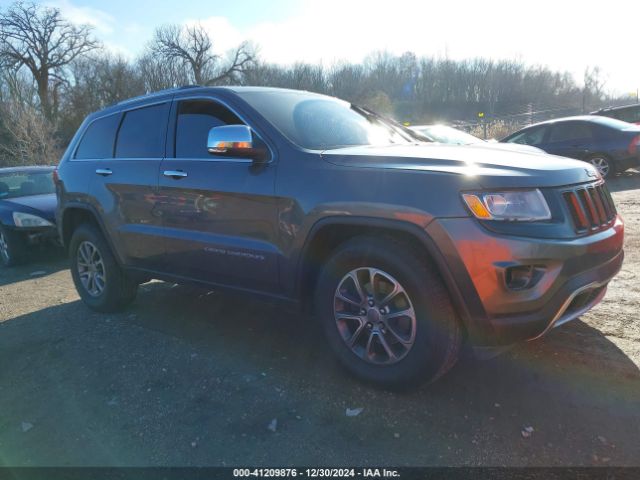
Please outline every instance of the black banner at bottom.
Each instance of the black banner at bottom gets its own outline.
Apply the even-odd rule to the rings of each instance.
[[[171,468],[153,467],[146,468],[86,467],[82,468],[62,467],[0,467],[0,480],[179,480],[244,479],[263,478],[276,479],[293,478],[306,479],[343,478],[347,479],[458,480],[470,479],[475,480],[539,480],[573,479],[580,480],[623,480],[640,479],[640,467],[552,467],[546,468],[494,467],[345,467],[340,468],[328,467],[188,467]]]

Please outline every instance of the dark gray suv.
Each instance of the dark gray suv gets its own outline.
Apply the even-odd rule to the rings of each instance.
[[[424,143],[403,127],[368,110],[331,97],[297,91],[251,87],[191,88],[176,89],[126,101],[89,116],[79,129],[57,168],[58,227],[70,254],[73,279],[83,302],[97,311],[113,311],[133,301],[139,284],[153,278],[177,282],[194,282],[312,308],[339,360],[358,377],[388,386],[438,378],[454,365],[464,340],[477,348],[493,348],[539,337],[553,327],[575,318],[598,303],[623,261],[623,225],[603,180],[590,164],[533,152]]]

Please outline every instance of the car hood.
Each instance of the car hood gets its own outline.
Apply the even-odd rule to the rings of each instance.
[[[539,153],[537,154],[546,153],[541,149],[533,146],[514,143],[483,142],[478,143],[472,145],[475,146],[489,148],[495,148],[503,150],[530,153]]]
[[[491,144],[475,145],[417,144],[413,145],[369,146],[348,147],[323,151],[322,155],[325,160],[336,165],[359,168],[398,169],[458,175],[474,178],[479,186],[487,188],[518,187],[547,187],[574,184],[595,180],[599,176],[594,167],[584,162],[542,153],[501,148]]]
[[[0,200],[4,207],[17,211],[38,215],[48,220],[53,222],[55,217],[55,212],[57,204],[57,199],[55,193],[47,194],[35,195],[13,198],[4,200]]]

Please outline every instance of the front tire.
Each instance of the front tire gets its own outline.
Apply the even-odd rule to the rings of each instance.
[[[121,269],[103,235],[94,225],[83,224],[74,231],[70,243],[71,274],[77,291],[84,303],[93,310],[101,312],[114,312],[123,309],[135,299],[138,285]]]
[[[27,241],[21,235],[0,225],[0,261],[4,267],[11,267],[19,264],[23,262],[25,257],[25,248],[24,243]]]
[[[395,240],[370,237],[358,237],[344,243],[332,254],[320,273],[315,296],[315,310],[331,347],[342,364],[358,378],[387,388],[397,388],[424,382],[433,382],[447,372],[456,362],[462,341],[462,331],[446,289],[432,263],[423,253]]]

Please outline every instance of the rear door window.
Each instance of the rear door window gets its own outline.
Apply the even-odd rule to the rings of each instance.
[[[562,122],[564,123],[559,123],[553,126],[548,143],[565,142],[580,140],[591,140],[593,136],[591,126],[585,122]]]
[[[109,116],[97,119],[88,126],[76,150],[75,159],[101,159],[112,158],[115,138],[120,118],[120,114],[114,114]]]
[[[116,158],[164,158],[164,149],[169,106],[169,102],[128,111],[125,113],[117,136],[116,147]]]

